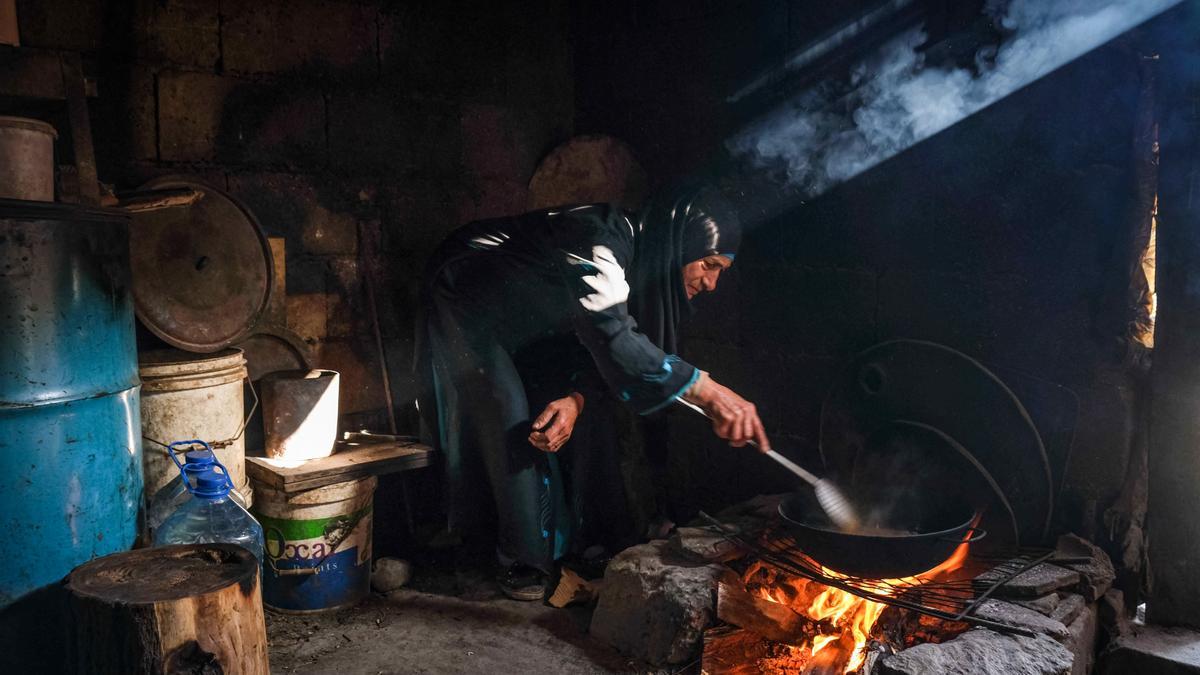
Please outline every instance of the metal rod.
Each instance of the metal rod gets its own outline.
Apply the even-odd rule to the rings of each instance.
[[[360,248],[365,259],[365,269],[363,275],[376,347],[380,364],[380,373],[386,401],[385,409],[387,416],[390,434],[394,436],[398,435],[398,428],[396,419],[385,346],[383,341],[374,287],[375,257],[377,253],[373,236],[368,239],[367,226],[360,222]],[[411,503],[407,474],[402,474],[400,478],[402,499],[404,504],[407,533],[410,537],[416,532]]]
[[[764,454],[786,468],[794,474],[815,487],[820,479],[791,460],[784,456],[773,450],[766,450]],[[712,419],[708,412],[697,405],[682,398],[677,398],[676,401],[709,419]],[[761,451],[761,448],[757,442],[753,440],[748,440],[747,444]]]

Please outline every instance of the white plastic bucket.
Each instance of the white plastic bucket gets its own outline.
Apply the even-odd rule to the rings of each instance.
[[[242,350],[231,348],[211,354],[197,354],[171,349],[150,351],[139,354],[139,373],[142,380],[141,408],[142,434],[148,441],[143,443],[144,493],[148,499],[180,473],[161,444],[194,439],[209,442],[219,460],[228,470],[236,488],[249,500],[248,482],[245,470],[244,411],[243,381],[248,377]]]

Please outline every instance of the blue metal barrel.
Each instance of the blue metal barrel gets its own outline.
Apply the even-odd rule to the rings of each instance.
[[[130,548],[134,542],[142,490],[139,385],[129,273],[128,220],[118,212],[25,201],[0,200],[0,524],[6,546],[0,565],[0,608],[31,591],[60,579],[77,565],[95,557]]]

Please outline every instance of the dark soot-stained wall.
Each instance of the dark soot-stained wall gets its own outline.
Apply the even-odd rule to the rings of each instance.
[[[1122,362],[1128,239],[1134,217],[1133,130],[1139,83],[1137,53],[1119,40],[825,195],[750,231],[737,263],[714,297],[704,298],[688,332],[685,355],[756,402],[777,444],[814,462],[821,401],[841,366],[859,350],[886,339],[915,338],[947,344],[987,364],[1020,395],[1039,424],[1056,472],[1066,471],[1066,485],[1057,514],[1060,526],[1090,534],[1120,489],[1131,447],[1134,384]],[[619,9],[591,18],[576,45],[577,130],[610,132],[629,141],[659,185],[706,165],[733,126],[721,99],[754,70],[746,65],[780,56],[828,26],[835,19],[809,11],[805,3],[657,3],[658,11]],[[713,441],[705,422],[676,411],[672,421],[672,468],[686,508],[710,508],[757,493],[787,489],[792,481],[767,460]],[[600,45],[619,44],[618,56]]]
[[[382,431],[384,398],[362,281],[365,241],[379,240],[384,278],[378,296],[396,400],[411,400],[411,340],[416,281],[426,257],[445,232],[468,220],[523,211],[528,180],[542,155],[572,132],[573,101],[567,7],[557,2],[479,3],[456,0],[401,2],[338,0],[18,0],[21,38],[25,46],[79,50],[97,81],[100,96],[90,102],[101,179],[126,190],[160,174],[187,172],[228,190],[248,204],[269,235],[287,239],[287,323],[313,347],[318,365],[343,372],[341,410]],[[402,405],[402,425],[412,426],[411,405]]]
[[[416,275],[443,233],[465,220],[522,211],[529,177],[541,155],[573,132],[614,134],[630,143],[658,186],[707,166],[737,122],[723,99],[749,75],[836,23],[843,8],[801,1],[553,3],[286,1],[23,0],[18,3],[24,44],[82,51],[100,89],[91,106],[102,180],[126,189],[165,173],[194,173],[248,202],[270,235],[286,237],[288,248],[288,325],[312,344],[320,365],[343,371],[343,410],[380,425],[383,399],[361,281],[364,241],[379,238],[384,276],[380,310],[398,401],[412,397],[408,372]],[[820,401],[841,364],[863,347],[897,336],[945,342],[991,365],[1016,389],[1046,404],[1046,442],[1061,455],[1072,446],[1061,520],[1076,528],[1093,524],[1118,491],[1129,452],[1133,390],[1118,355],[1127,234],[1133,210],[1132,145],[1138,55],[1118,45],[1100,51],[828,194],[752,231],[734,270],[690,325],[686,355],[757,402],[780,445],[810,457],[815,448]],[[791,484],[761,458],[714,443],[703,421],[673,415],[673,491],[685,508],[710,507]]]

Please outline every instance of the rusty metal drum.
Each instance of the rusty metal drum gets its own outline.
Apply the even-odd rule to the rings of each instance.
[[[244,416],[244,384],[247,377],[246,365],[241,349],[230,348],[211,354],[196,354],[173,349],[147,351],[138,355],[142,388],[141,407],[142,435],[148,440],[144,445],[143,468],[146,495],[154,495],[180,472],[164,446],[175,441],[198,439],[209,443],[220,462],[229,470],[235,489],[248,498],[245,465]]]
[[[127,218],[119,212],[29,201],[0,200],[0,508],[4,521],[4,561],[0,568],[0,608],[39,588],[58,581],[74,567],[95,557],[130,548],[135,539],[142,495],[137,363],[130,285]]]

